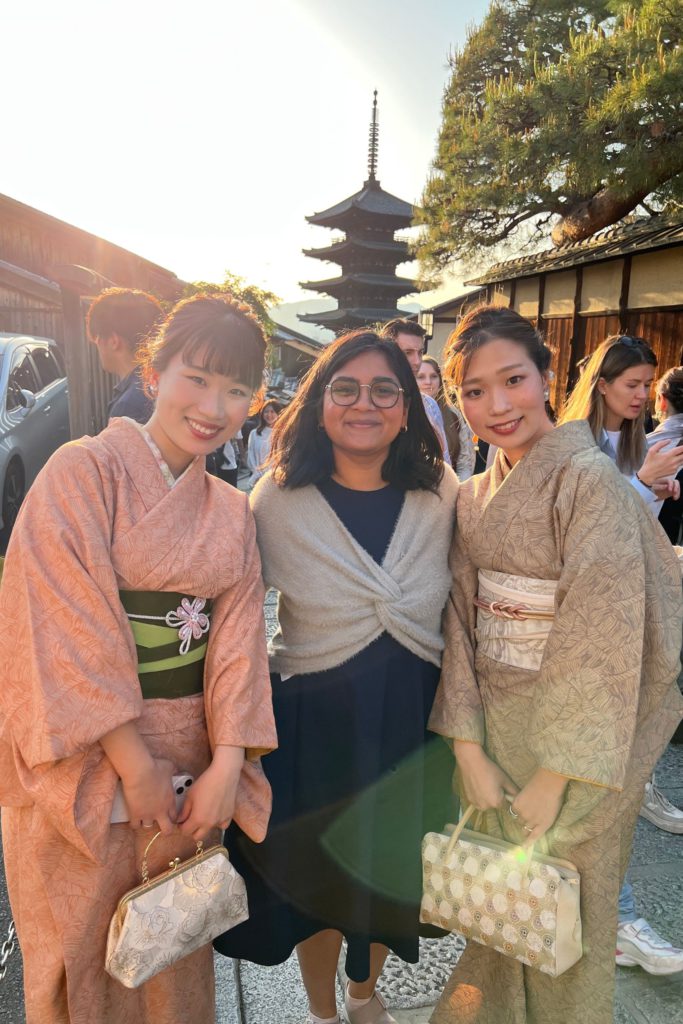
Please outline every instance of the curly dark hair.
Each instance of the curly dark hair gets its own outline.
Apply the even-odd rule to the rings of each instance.
[[[407,430],[400,432],[392,442],[382,469],[382,479],[404,490],[426,490],[436,493],[444,473],[441,447],[424,409],[422,398],[408,361],[395,342],[382,338],[375,331],[359,330],[341,336],[324,351],[308,372],[292,402],[279,417],[273,429],[269,463],[275,481],[279,486],[295,488],[322,482],[331,476],[335,469],[333,447],[327,435],[319,426],[326,386],[336,372],[353,359],[365,353],[378,353],[383,356],[403,389],[403,399],[408,405]]]

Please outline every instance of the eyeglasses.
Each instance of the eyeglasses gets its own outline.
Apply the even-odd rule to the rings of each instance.
[[[324,387],[329,392],[330,398],[335,405],[344,407],[351,406],[360,398],[361,388],[368,388],[371,402],[375,407],[386,409],[394,407],[398,402],[400,394],[405,390],[393,381],[386,379],[376,379],[370,384],[363,384],[352,378],[339,378]]]

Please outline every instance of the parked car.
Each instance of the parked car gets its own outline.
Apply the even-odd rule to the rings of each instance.
[[[57,448],[70,439],[67,380],[62,356],[55,342],[50,339],[0,332],[0,495],[0,538],[7,540],[27,490],[46,461]]]

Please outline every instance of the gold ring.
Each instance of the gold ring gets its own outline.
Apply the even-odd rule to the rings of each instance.
[[[533,826],[525,825],[523,827],[525,831],[529,832],[529,833],[533,831],[534,827]]]

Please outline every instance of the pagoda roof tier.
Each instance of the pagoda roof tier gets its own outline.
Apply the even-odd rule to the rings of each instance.
[[[311,323],[315,323],[333,329],[349,324],[362,326],[367,324],[386,321],[402,315],[402,311],[395,307],[385,308],[375,308],[355,307],[353,308],[336,308],[314,313],[298,314],[300,320]]]
[[[355,251],[372,252],[394,257],[399,257],[398,262],[407,261],[410,257],[408,250],[408,242],[401,240],[376,241],[356,237],[352,235],[345,238],[337,240],[324,247],[303,250],[304,255],[314,258],[326,260],[333,262],[340,262],[341,258]]]
[[[353,272],[322,281],[300,282],[301,287],[309,290],[326,292],[332,295],[331,288],[337,289],[341,286],[353,284],[384,288],[388,290],[396,291],[399,295],[415,291],[415,280],[390,274],[377,274],[361,272]]]
[[[354,218],[359,214],[363,214],[374,220],[382,220],[394,222],[397,227],[406,227],[411,224],[414,216],[414,209],[411,204],[383,190],[377,180],[368,179],[360,191],[324,211],[308,216],[305,220],[314,225],[334,228]]]

